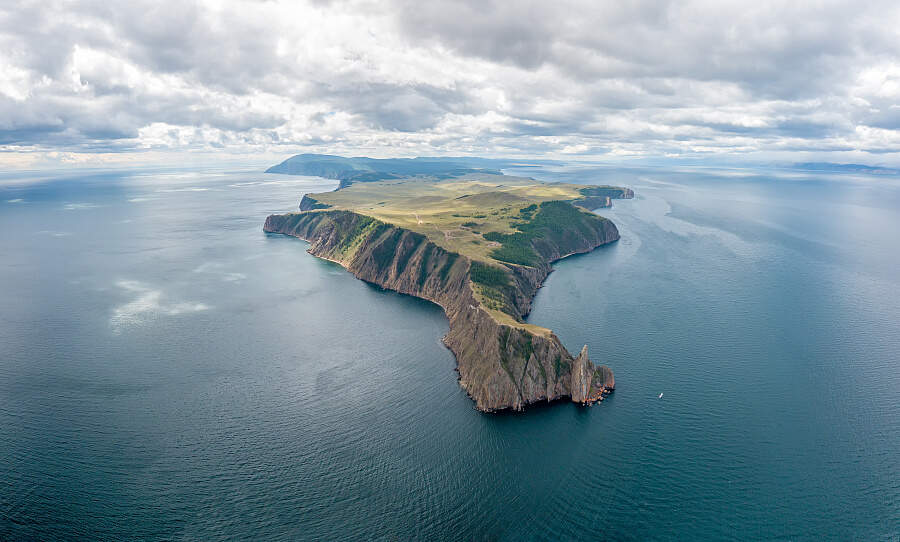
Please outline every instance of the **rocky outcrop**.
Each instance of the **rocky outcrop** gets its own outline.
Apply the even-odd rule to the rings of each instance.
[[[310,254],[337,262],[361,279],[379,286],[432,301],[442,307],[449,320],[449,331],[443,340],[456,357],[461,385],[482,411],[522,410],[527,404],[569,397],[578,402],[586,402],[601,384],[613,386],[612,371],[605,367],[595,367],[588,358],[586,348],[574,359],[551,331],[525,324],[521,320],[530,310],[531,300],[551,269],[550,262],[576,252],[585,252],[618,239],[618,233],[611,221],[598,217],[589,221],[591,225],[557,242],[542,239],[534,244],[534,251],[542,257],[537,266],[507,265],[499,269],[510,281],[502,286],[508,301],[507,310],[499,316],[480,303],[472,277],[472,260],[436,245],[421,234],[391,225],[352,211],[324,209],[284,215],[271,215],[266,219],[264,231],[294,236],[310,241]]]
[[[299,207],[300,211],[306,211],[320,209],[325,209],[330,207],[330,205],[320,202],[308,194],[307,194],[302,197]]]
[[[596,369],[593,379],[594,388],[603,388],[607,390],[615,390],[615,381],[613,373],[607,366],[601,366]]]
[[[588,358],[587,349],[587,344],[582,349],[578,356],[574,359],[573,364],[571,378],[571,397],[573,401],[583,403],[590,397],[591,383],[594,371],[594,367]]]
[[[615,383],[612,371],[607,366],[594,367],[588,359],[587,346],[585,345],[579,355],[575,359],[573,363],[571,391],[571,397],[574,402],[589,404],[600,401],[615,389]]]

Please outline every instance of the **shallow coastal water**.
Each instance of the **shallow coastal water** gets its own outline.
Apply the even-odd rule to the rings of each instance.
[[[332,189],[333,181],[218,170],[67,174],[0,177],[0,466],[0,538],[5,539],[460,539],[827,539],[894,540],[900,537],[900,255],[900,182],[891,178],[695,170],[563,168],[527,171],[540,178],[631,186],[638,196],[601,213],[617,222],[623,238],[618,244],[560,262],[535,300],[529,321],[552,328],[572,352],[588,343],[592,358],[614,368],[618,390],[601,405],[585,409],[562,403],[516,415],[481,415],[457,385],[453,357],[439,342],[448,325],[438,306],[365,285],[336,265],[306,255],[304,241],[261,232],[265,215],[295,209],[302,193]]]

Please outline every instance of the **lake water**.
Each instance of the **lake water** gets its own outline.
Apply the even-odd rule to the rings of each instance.
[[[308,256],[304,241],[261,232],[266,214],[294,210],[303,193],[332,189],[334,181],[218,169],[0,175],[0,539],[258,540],[684,540],[900,540],[900,181],[894,178],[646,168],[544,168],[526,172],[542,179],[631,185],[638,196],[601,212],[615,221],[623,237],[617,244],[560,262],[537,297],[529,321],[552,328],[572,352],[588,343],[592,358],[616,371],[617,391],[601,405],[583,409],[566,402],[513,415],[479,414],[457,384],[453,356],[439,342],[448,325],[439,307],[364,284],[334,264]]]

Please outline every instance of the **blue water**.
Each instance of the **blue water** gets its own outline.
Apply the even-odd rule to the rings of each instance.
[[[514,415],[479,414],[457,384],[453,357],[439,342],[448,324],[438,307],[359,282],[334,264],[310,257],[301,240],[262,233],[265,215],[294,209],[303,193],[332,189],[332,181],[267,175],[253,171],[181,170],[0,175],[0,539],[260,540],[550,540],[554,539],[671,540],[898,540],[900,528],[900,182],[892,178],[730,171],[617,168],[549,168],[528,173],[546,179],[631,185],[638,196],[601,212],[615,220],[623,236],[618,244],[560,262],[537,297],[529,321],[552,328],[572,351],[588,343],[592,358],[614,368],[618,388],[603,404],[587,409],[563,403]]]

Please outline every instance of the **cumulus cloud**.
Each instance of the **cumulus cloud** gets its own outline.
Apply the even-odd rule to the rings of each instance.
[[[782,157],[814,153],[900,161],[900,26],[900,6],[895,2],[670,1],[638,0],[600,4],[583,0],[537,1],[468,0],[416,2],[409,0],[312,2],[229,0],[102,2],[25,0],[0,6],[0,151],[0,156],[27,153],[95,155],[99,153],[200,152],[286,154],[300,150],[381,155],[430,155],[453,154],[610,157],[619,156],[723,156]]]

